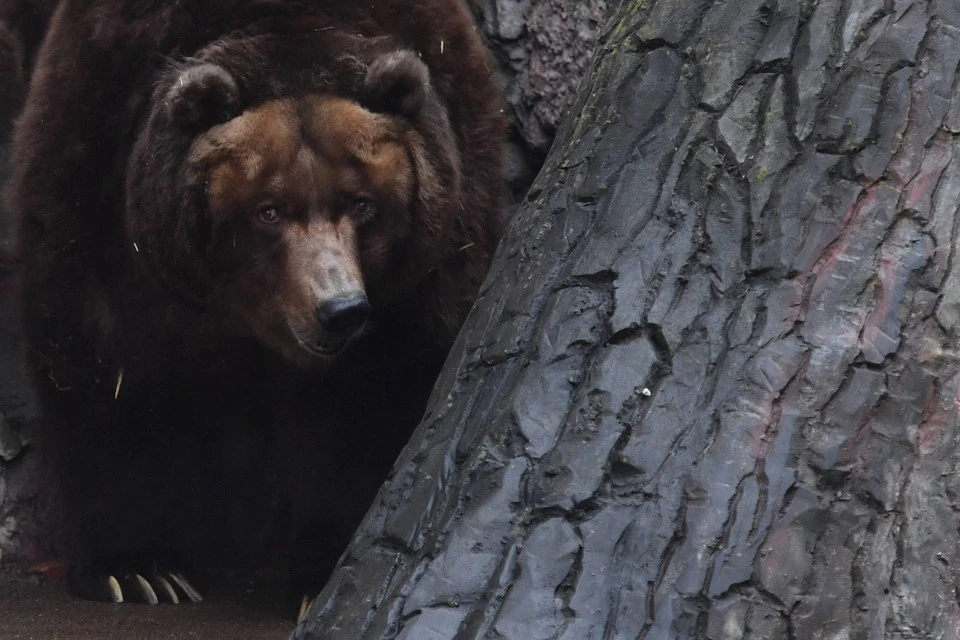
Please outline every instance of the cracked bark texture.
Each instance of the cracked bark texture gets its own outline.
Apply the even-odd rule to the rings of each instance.
[[[335,639],[853,638],[956,638],[960,636],[959,571],[960,260],[956,257],[960,184],[960,4],[953,0],[634,0],[614,5],[576,105],[496,257],[484,289],[441,375],[422,422],[334,574],[293,637]]]

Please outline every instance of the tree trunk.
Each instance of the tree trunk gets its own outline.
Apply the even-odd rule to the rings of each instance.
[[[490,276],[436,386],[427,413],[329,583],[293,636],[297,638],[506,639],[692,638],[957,638],[960,634],[958,527],[959,523],[960,263],[956,256],[960,186],[960,4],[953,0],[743,0],[647,0],[615,6],[577,103],[495,260]]]

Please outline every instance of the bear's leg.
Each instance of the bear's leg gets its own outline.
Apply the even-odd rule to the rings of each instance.
[[[288,580],[289,599],[301,605],[298,620],[305,612],[305,605],[320,593],[380,486],[383,479],[379,473],[368,474],[361,460],[351,461],[343,460],[341,464],[325,459],[320,461],[325,468],[316,467],[314,474],[297,474],[293,490],[294,495],[291,551]]]
[[[372,474],[361,450],[358,454],[354,438],[342,421],[342,411],[335,395],[311,393],[308,385],[303,393],[286,391],[277,401],[278,413],[274,421],[278,436],[275,456],[285,471],[288,518],[286,542],[288,602],[292,606],[300,605],[302,614],[306,603],[320,592],[380,485],[388,467],[379,462]],[[378,434],[367,432],[362,437],[367,443]]]
[[[365,473],[360,469],[348,469],[338,465],[337,473],[321,473],[306,481],[298,481],[296,490],[300,492],[295,509],[294,539],[291,559],[290,582],[291,590],[296,594],[316,595],[321,590],[371,503],[384,478]]]
[[[289,462],[293,537],[289,575],[291,596],[311,598],[319,593],[373,501],[411,433],[420,421],[433,383],[446,353],[411,338],[411,333],[398,328],[395,333],[385,328],[354,346],[343,366],[324,379],[324,393],[313,392],[319,384],[309,384],[299,396],[283,399],[288,413],[277,422],[282,432],[280,455]]]
[[[80,597],[111,602],[133,601],[156,602],[200,601],[200,594],[180,573],[168,569],[180,566],[181,550],[179,546],[181,519],[177,512],[183,498],[179,477],[187,467],[200,463],[186,440],[169,427],[167,412],[158,411],[157,403],[133,390],[125,389],[127,397],[103,402],[75,397],[69,390],[43,402],[53,460],[62,489],[64,504],[68,590]]]

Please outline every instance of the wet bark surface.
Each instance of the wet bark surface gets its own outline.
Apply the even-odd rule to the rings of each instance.
[[[648,0],[616,5],[580,97],[498,254],[486,286],[445,367],[422,422],[332,578],[295,638],[560,638],[955,638],[960,636],[958,584],[960,358],[960,262],[956,258],[960,185],[960,5],[952,0],[746,0]]]

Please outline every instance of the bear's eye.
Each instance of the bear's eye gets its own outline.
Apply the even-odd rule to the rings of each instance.
[[[277,206],[272,204],[267,204],[261,206],[258,210],[258,217],[260,221],[266,224],[274,224],[280,221],[281,217],[280,212]]]
[[[353,199],[352,207],[354,215],[361,220],[365,220],[371,218],[376,212],[376,204],[371,199],[362,197],[357,197]]]

